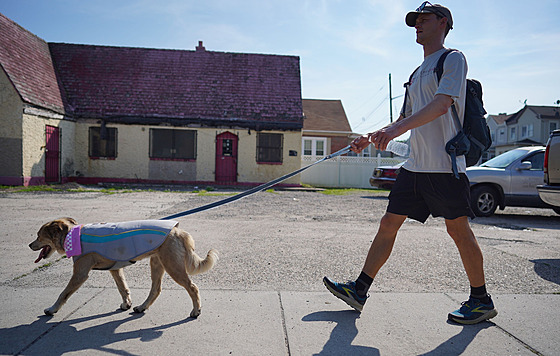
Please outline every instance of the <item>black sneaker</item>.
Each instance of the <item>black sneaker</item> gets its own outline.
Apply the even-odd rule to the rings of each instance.
[[[345,302],[357,311],[361,312],[365,303],[367,299],[367,296],[361,297],[357,295],[354,281],[349,282],[345,284],[332,281],[329,277],[323,277],[323,283],[332,294]]]
[[[470,297],[468,301],[463,302],[461,308],[455,311],[448,314],[448,320],[463,324],[475,324],[492,318],[496,316],[498,312],[497,312],[491,299],[489,304],[484,304],[479,300],[475,298]]]

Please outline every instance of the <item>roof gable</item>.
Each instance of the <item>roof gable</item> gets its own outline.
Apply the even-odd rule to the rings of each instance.
[[[269,124],[294,129],[303,127],[299,57],[271,55],[216,52],[206,51],[201,45],[194,51],[101,46],[49,43],[53,60],[66,94],[68,113],[76,117],[91,117],[115,120],[133,120],[150,118],[154,121],[172,119],[204,125],[214,125],[220,122],[233,122],[242,127],[257,127]]]
[[[327,131],[351,133],[352,131],[346,115],[341,100],[336,100],[303,99],[303,109],[305,116],[303,129],[309,131]]]
[[[64,113],[63,102],[59,89],[48,46],[46,42],[23,28],[0,13],[0,64],[4,71],[24,102],[52,110],[59,113]]]

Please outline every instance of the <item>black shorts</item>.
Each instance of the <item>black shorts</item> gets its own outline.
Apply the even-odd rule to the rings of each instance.
[[[470,184],[466,174],[460,173],[460,179],[456,179],[451,173],[417,173],[401,168],[394,185],[389,196],[389,204],[387,208],[387,212],[407,216],[423,223],[426,221],[430,214],[434,217],[438,217],[442,216],[446,219],[453,219],[464,216],[474,218],[475,216],[470,206]]]

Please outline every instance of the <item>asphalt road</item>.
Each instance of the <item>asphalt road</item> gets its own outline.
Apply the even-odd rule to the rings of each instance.
[[[346,195],[326,195],[320,192],[290,191],[261,192],[221,207],[177,219],[182,227],[193,235],[199,255],[204,256],[210,247],[220,251],[220,260],[211,272],[193,278],[201,289],[248,290],[323,291],[321,280],[324,274],[338,280],[354,279],[359,273],[364,259],[387,203],[387,192],[370,191],[354,191]],[[55,254],[49,261],[33,264],[38,254],[26,246],[35,239],[36,232],[43,223],[61,216],[71,216],[80,223],[109,222],[143,219],[156,219],[224,198],[231,191],[217,191],[217,195],[201,196],[194,193],[151,191],[110,194],[99,192],[0,192],[0,213],[4,226],[0,234],[2,268],[0,272],[0,284],[13,287],[62,287],[66,285],[72,270],[72,262]],[[548,209],[507,208],[492,217],[474,219],[471,223],[484,254],[488,289],[492,293],[516,293],[543,294],[560,293],[560,216]],[[468,293],[468,282],[455,247],[446,232],[443,220],[430,218],[424,225],[408,219],[399,233],[392,256],[376,278],[371,292],[435,292]],[[131,288],[150,288],[149,266],[146,260],[124,270]],[[114,284],[107,272],[93,271],[85,287],[104,287]],[[181,288],[166,276],[163,288],[176,289]]]

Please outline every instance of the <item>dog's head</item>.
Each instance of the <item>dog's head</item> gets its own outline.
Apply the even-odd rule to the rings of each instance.
[[[50,257],[55,251],[59,252],[61,255],[65,253],[63,246],[63,239],[73,226],[77,225],[77,222],[71,218],[61,218],[44,224],[39,230],[37,234],[37,239],[28,246],[34,251],[42,250],[41,251],[35,263],[39,262],[41,259]]]

